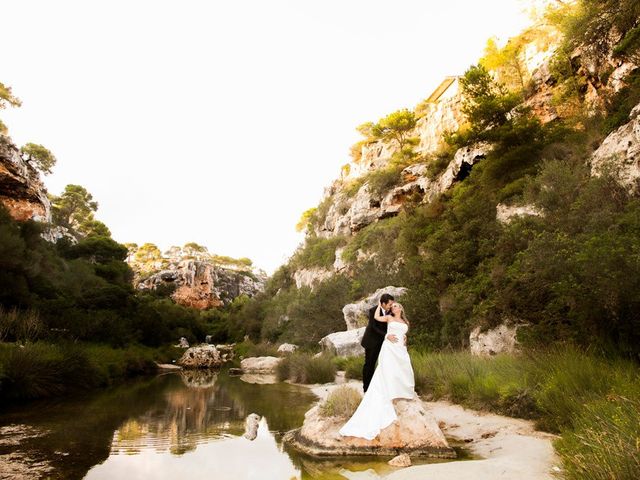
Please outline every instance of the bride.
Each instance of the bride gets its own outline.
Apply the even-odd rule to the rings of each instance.
[[[382,315],[380,304],[376,310],[374,318],[379,321],[388,323],[387,335],[381,348],[377,366],[368,389],[357,409],[349,420],[339,431],[340,435],[359,437],[371,440],[377,436],[379,432],[395,421],[397,417],[392,400],[396,398],[414,399],[414,375],[406,345],[406,334],[408,330],[409,323],[405,316],[403,307],[395,301],[391,308],[391,315]],[[389,335],[395,335],[400,341],[391,342]]]

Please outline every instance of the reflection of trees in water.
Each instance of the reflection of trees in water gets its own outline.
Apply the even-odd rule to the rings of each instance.
[[[267,418],[271,430],[283,431],[300,426],[305,413],[315,398],[307,389],[286,384],[264,385],[246,384],[222,373],[215,379],[206,373],[191,375],[186,378],[176,373],[151,378],[139,378],[112,388],[84,395],[40,403],[36,402],[0,414],[0,422],[7,424],[29,425],[48,434],[30,438],[13,446],[11,452],[28,454],[35,461],[42,461],[52,466],[56,472],[45,478],[82,479],[91,467],[106,460],[112,452],[133,453],[148,448],[180,454],[193,449],[200,443],[227,436],[240,436],[244,431],[244,420],[248,414],[254,412]],[[67,456],[55,452],[66,452]]]

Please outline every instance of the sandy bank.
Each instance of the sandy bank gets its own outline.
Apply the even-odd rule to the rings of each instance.
[[[553,472],[559,472],[560,463],[551,444],[555,436],[547,433],[536,431],[532,422],[468,409],[443,401],[437,402],[424,402],[426,407],[437,420],[442,430],[449,439],[465,443],[466,448],[482,459],[433,464],[419,465],[396,470],[382,477],[371,470],[360,472],[339,472],[347,478],[355,480],[381,478],[388,480],[485,480],[507,479],[512,480],[557,480]],[[313,392],[323,399],[335,385],[312,386]],[[349,381],[356,387],[361,388],[361,382]]]

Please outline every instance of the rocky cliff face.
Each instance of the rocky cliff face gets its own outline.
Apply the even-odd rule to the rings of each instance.
[[[221,267],[205,260],[183,259],[172,259],[165,267],[146,274],[141,274],[140,269],[135,263],[131,263],[135,273],[134,286],[141,291],[162,288],[173,290],[170,295],[173,300],[182,305],[200,309],[208,309],[222,306],[228,304],[237,297],[244,294],[251,297],[263,290],[265,279],[264,274],[256,274],[249,271],[241,271]]]
[[[51,222],[51,205],[44,185],[37,170],[23,160],[18,150],[9,137],[0,134],[0,200],[8,210],[11,216],[16,220],[21,221],[32,220],[44,222]]]

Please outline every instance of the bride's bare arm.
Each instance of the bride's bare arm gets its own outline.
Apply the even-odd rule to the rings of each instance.
[[[390,316],[385,315],[381,315],[381,307],[379,304],[374,313],[374,316],[375,320],[382,322],[388,322]]]

